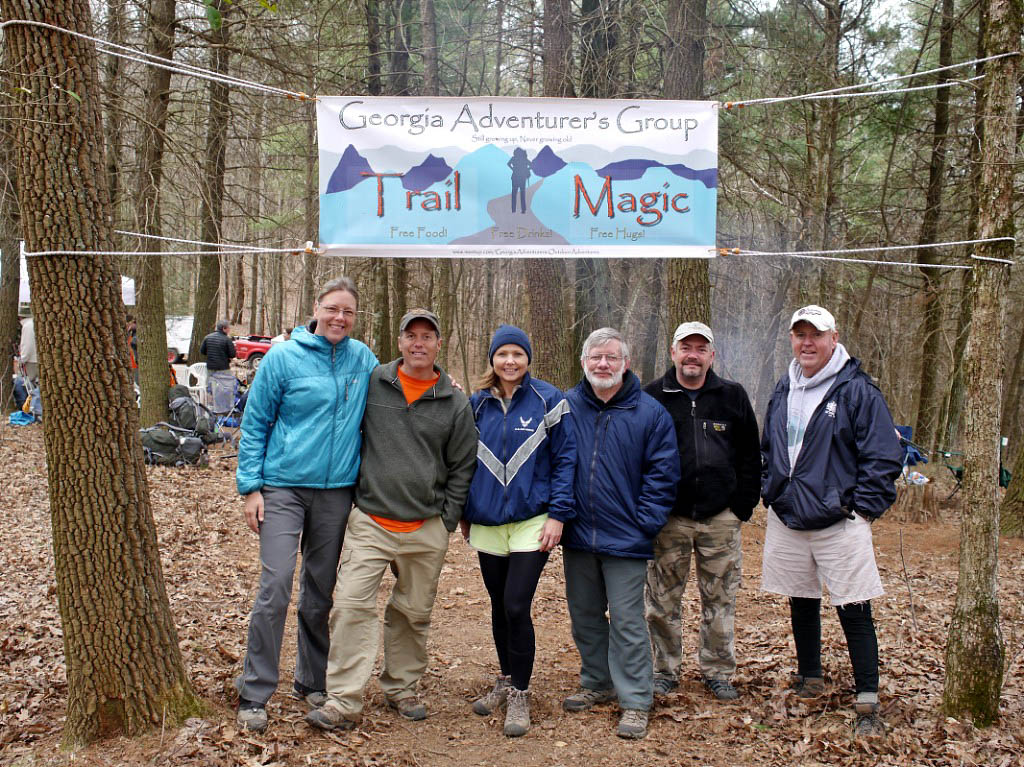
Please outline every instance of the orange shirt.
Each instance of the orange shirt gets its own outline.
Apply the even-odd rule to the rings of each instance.
[[[423,394],[436,384],[440,377],[439,373],[429,379],[423,380],[410,377],[403,372],[400,364],[398,370],[398,375],[406,401],[410,405],[420,398]],[[367,515],[387,531],[399,533],[415,531],[423,525],[424,520],[406,521],[395,520],[372,515]]]

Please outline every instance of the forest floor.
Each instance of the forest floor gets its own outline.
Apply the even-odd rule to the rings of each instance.
[[[234,460],[217,449],[207,469],[150,468],[150,485],[166,580],[184,659],[196,689],[208,706],[205,716],[134,739],[112,739],[72,752],[59,749],[66,693],[59,611],[56,599],[41,426],[0,430],[0,702],[0,765],[44,765],[266,765],[489,765],[602,767],[608,765],[979,765],[1007,767],[1024,763],[1024,542],[1002,540],[998,586],[1007,656],[1000,725],[982,731],[940,714],[944,650],[958,572],[956,507],[940,505],[936,518],[924,523],[906,521],[915,508],[890,514],[873,527],[886,596],[873,602],[880,642],[883,712],[889,731],[884,741],[865,745],[851,740],[852,677],[838,620],[831,609],[823,611],[823,660],[828,680],[827,696],[807,704],[785,689],[794,659],[786,606],[781,598],[760,592],[760,558],[764,534],[763,509],[744,528],[744,582],[739,595],[736,621],[739,701],[718,703],[700,685],[693,651],[699,605],[692,577],[685,596],[685,678],[675,694],[656,699],[647,739],[631,743],[615,737],[616,707],[608,704],[585,714],[564,714],[559,702],[577,687],[578,657],[571,638],[564,597],[561,555],[555,552],[542,578],[534,608],[538,639],[532,730],[522,739],[506,739],[501,732],[502,717],[482,718],[471,713],[469,703],[491,685],[496,668],[489,630],[489,607],[472,550],[454,535],[441,579],[429,646],[429,667],[420,687],[431,714],[425,722],[406,722],[388,709],[376,681],[370,683],[363,726],[348,734],[323,734],[304,724],[305,705],[279,692],[269,702],[270,727],[263,735],[240,732],[235,723],[233,681],[244,653],[247,621],[258,577],[257,540],[242,524],[242,506],[234,490]],[[294,660],[294,614],[290,615],[282,664],[282,691],[290,686]]]

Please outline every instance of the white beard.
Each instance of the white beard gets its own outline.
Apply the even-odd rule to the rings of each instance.
[[[594,390],[605,390],[613,388],[621,384],[623,380],[625,369],[616,373],[609,379],[600,379],[593,375],[589,370],[585,371],[585,376],[588,381]]]

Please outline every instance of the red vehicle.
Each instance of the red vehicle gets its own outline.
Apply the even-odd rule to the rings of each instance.
[[[242,337],[234,337],[233,341],[236,353],[236,359],[240,361],[246,361],[253,370],[257,369],[265,353],[270,349],[271,343],[271,338],[267,336],[257,335],[250,335]]]

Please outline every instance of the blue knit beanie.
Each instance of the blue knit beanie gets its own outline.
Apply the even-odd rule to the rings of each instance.
[[[493,357],[498,348],[506,344],[514,344],[520,346],[526,353],[528,360],[528,365],[532,360],[532,350],[528,336],[524,331],[517,327],[510,325],[502,324],[495,332],[490,345],[488,355],[488,359],[493,365]]]

